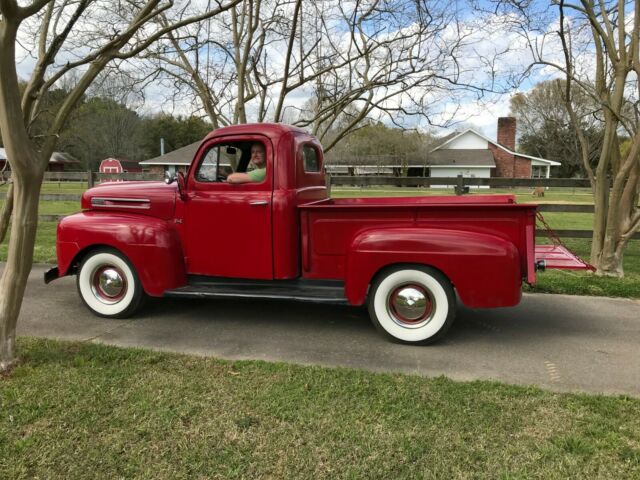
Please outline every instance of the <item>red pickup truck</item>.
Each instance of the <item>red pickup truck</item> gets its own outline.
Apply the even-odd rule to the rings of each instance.
[[[537,256],[534,242],[536,205],[516,204],[514,195],[431,196],[408,198],[330,198],[325,182],[322,147],[316,139],[301,129],[279,124],[248,124],[217,129],[203,140],[188,171],[162,182],[112,182],[87,190],[82,197],[82,212],[64,218],[57,227],[57,267],[45,273],[45,281],[76,273],[78,293],[90,310],[99,316],[119,318],[131,316],[142,304],[145,296],[263,298],[346,303],[352,305],[367,304],[374,326],[394,340],[407,343],[429,343],[441,337],[453,323],[457,295],[463,304],[475,308],[514,306],[520,301],[522,282],[535,283],[537,269],[545,260],[553,267],[580,268],[583,264],[560,249],[541,245]],[[251,146],[263,145],[267,171],[251,177],[258,180],[239,184],[225,181],[230,173],[251,171]]]

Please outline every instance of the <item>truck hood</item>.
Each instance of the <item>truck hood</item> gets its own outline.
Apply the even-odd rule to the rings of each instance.
[[[117,211],[140,214],[165,219],[173,218],[175,207],[177,188],[176,184],[167,185],[163,182],[113,182],[105,183],[84,192],[81,201],[82,210],[107,211]]]

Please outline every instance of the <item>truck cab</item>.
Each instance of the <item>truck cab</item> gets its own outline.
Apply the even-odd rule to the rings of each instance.
[[[299,255],[299,227],[297,223],[297,205],[328,199],[323,166],[322,148],[315,138],[299,129],[275,124],[271,125],[244,125],[219,129],[207,137],[200,147],[185,179],[183,199],[178,204],[179,231],[184,243],[187,270],[193,274],[222,277],[271,280],[297,278],[300,274]],[[235,172],[251,172],[250,156],[251,146],[257,143],[264,147],[266,173],[263,180],[237,184],[228,183],[225,177]]]

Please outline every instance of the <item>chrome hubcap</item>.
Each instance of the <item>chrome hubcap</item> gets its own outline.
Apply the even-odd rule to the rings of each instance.
[[[403,327],[412,328],[417,328],[429,322],[433,310],[434,302],[429,292],[422,286],[415,284],[407,284],[399,287],[392,291],[388,298],[388,310],[390,315],[395,322]]]
[[[105,303],[112,304],[117,302],[126,294],[127,288],[127,284],[126,277],[120,269],[114,266],[104,266],[97,269],[92,276],[92,290],[96,298]]]

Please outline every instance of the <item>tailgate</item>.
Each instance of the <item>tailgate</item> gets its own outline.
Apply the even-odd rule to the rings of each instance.
[[[596,271],[594,267],[580,258],[566,247],[558,236],[545,220],[542,214],[538,211],[536,214],[536,218],[542,225],[552,243],[553,244],[535,245],[535,262],[537,270],[554,269],[587,270]]]
[[[561,245],[535,245],[535,258],[536,264],[540,270],[547,269],[561,269],[584,270],[596,270],[591,265],[581,259],[576,255],[571,252],[565,247]]]

